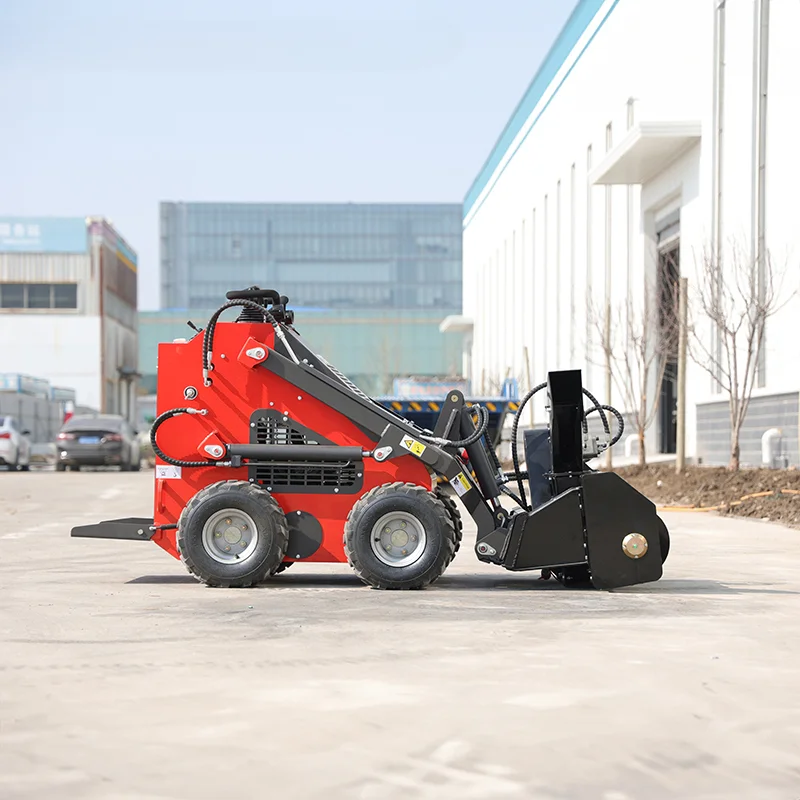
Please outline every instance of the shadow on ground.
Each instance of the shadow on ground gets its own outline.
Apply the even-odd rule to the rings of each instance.
[[[482,574],[450,576],[444,576],[425,591],[462,590],[481,592],[502,591],[533,592],[595,593],[595,589],[576,587],[566,588],[554,580],[542,580],[534,574],[509,577],[501,574],[497,577]],[[770,583],[729,584],[707,579],[674,579],[612,590],[616,594],[630,594],[697,595],[737,595],[756,594],[779,595],[799,595],[798,591],[776,588]],[[302,574],[296,573],[291,575],[281,575],[258,586],[255,590],[287,590],[307,588],[349,589],[365,589],[364,584],[353,574]],[[196,579],[188,575],[146,575],[130,580],[128,584],[162,585],[167,584],[197,584]]]

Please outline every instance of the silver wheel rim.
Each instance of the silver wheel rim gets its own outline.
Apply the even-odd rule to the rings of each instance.
[[[258,531],[252,518],[246,513],[238,509],[224,509],[213,514],[205,523],[202,533],[202,543],[207,554],[218,563],[227,564],[233,564],[243,561],[253,554],[258,544]]]
[[[382,563],[392,567],[404,567],[414,563],[421,557],[425,549],[427,539],[424,527],[418,518],[409,513],[395,510],[384,515],[376,522],[371,531],[370,542],[373,553]]]

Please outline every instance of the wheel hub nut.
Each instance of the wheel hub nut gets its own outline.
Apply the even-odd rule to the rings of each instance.
[[[399,530],[392,533],[391,540],[392,545],[399,547],[404,547],[409,542],[409,535],[405,531]]]
[[[242,533],[240,529],[234,526],[230,526],[225,530],[223,535],[226,541],[230,544],[235,544],[241,541],[242,537]]]
[[[648,543],[646,539],[642,534],[636,533],[626,535],[622,542],[622,547],[623,551],[629,558],[638,559],[644,556],[648,549]]]

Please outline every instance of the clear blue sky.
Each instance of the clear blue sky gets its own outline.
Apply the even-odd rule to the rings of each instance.
[[[402,3],[358,0],[109,0],[0,0],[0,215],[107,215],[140,254],[140,307],[158,307],[158,203],[162,200],[211,201],[338,201],[460,202],[573,6],[573,0],[409,0]]]

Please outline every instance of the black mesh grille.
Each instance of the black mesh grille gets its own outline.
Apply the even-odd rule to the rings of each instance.
[[[292,427],[288,424],[273,418],[260,418],[256,425],[256,444],[282,444],[312,445],[320,443],[314,439],[309,440],[305,433]]]
[[[357,490],[362,481],[358,474],[362,465],[344,461],[317,462],[287,461],[276,461],[265,464],[255,464],[250,467],[250,477],[257,483],[269,488],[273,491],[312,491],[325,492]],[[307,445],[311,447],[320,444],[332,444],[328,440],[283,419],[277,412],[269,411],[253,419],[255,425],[251,441],[259,444],[292,445]]]
[[[345,488],[354,486],[356,482],[356,467],[352,464],[345,465],[344,462],[274,462],[267,464],[258,464],[254,468],[256,482],[277,491],[287,488],[324,489]]]

